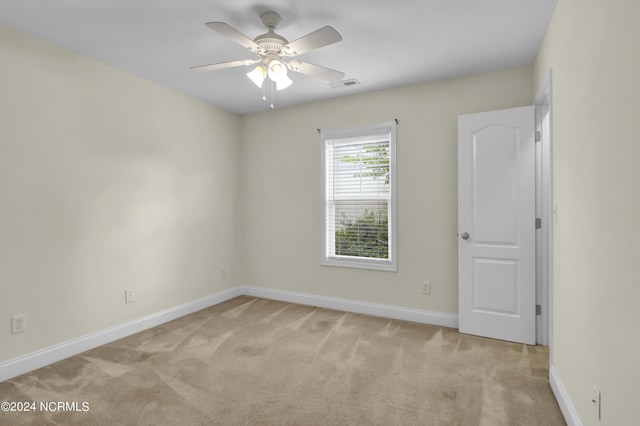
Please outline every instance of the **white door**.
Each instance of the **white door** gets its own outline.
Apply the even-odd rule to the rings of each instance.
[[[536,344],[535,315],[535,189],[534,106],[458,116],[458,185],[459,233],[458,237],[459,261],[459,332],[529,344]]]

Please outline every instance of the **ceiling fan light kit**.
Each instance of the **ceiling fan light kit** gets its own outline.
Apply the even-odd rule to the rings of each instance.
[[[205,25],[245,47],[260,57],[256,59],[247,59],[215,64],[192,67],[193,70],[207,71],[260,64],[247,74],[248,78],[261,90],[268,76],[272,86],[271,91],[273,93],[273,84],[279,91],[291,86],[293,82],[288,75],[288,70],[322,79],[331,83],[339,81],[344,77],[344,73],[295,59],[289,60],[287,59],[340,41],[342,37],[336,30],[329,26],[323,27],[292,42],[274,32],[282,19],[279,14],[273,11],[268,11],[259,15],[268,32],[258,36],[252,40],[224,22],[210,22]],[[266,101],[266,97],[263,93],[262,99]],[[273,99],[270,105],[273,109]]]

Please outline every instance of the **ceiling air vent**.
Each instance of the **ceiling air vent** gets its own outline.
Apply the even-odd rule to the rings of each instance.
[[[359,81],[355,79],[350,79],[348,80],[343,80],[338,82],[330,83],[330,86],[334,89],[338,89],[350,87],[360,85]]]

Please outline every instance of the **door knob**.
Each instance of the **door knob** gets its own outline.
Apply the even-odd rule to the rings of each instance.
[[[469,233],[465,232],[461,234],[462,239],[466,240],[469,239],[470,236]]]

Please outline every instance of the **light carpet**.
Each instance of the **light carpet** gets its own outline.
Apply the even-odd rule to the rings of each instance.
[[[0,384],[0,401],[36,403],[35,412],[0,412],[0,425],[408,425],[565,425],[564,421],[548,382],[548,348],[517,344],[461,334],[453,329],[243,296],[89,351]],[[41,409],[40,404],[51,407],[51,402],[70,403],[50,411]]]

